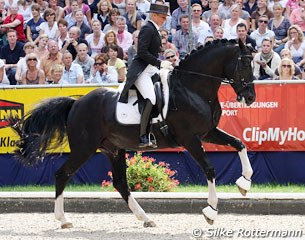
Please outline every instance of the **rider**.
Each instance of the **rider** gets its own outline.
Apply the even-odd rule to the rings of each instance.
[[[149,12],[150,14],[150,20],[141,29],[138,38],[138,47],[137,54],[128,69],[126,84],[120,96],[119,102],[128,103],[128,91],[134,84],[137,89],[145,100],[144,107],[141,114],[140,131],[140,142],[139,147],[146,147],[148,146],[153,148],[157,147],[156,143],[150,141],[148,131],[148,124],[150,120],[150,116],[153,105],[157,102],[151,77],[159,71],[160,67],[172,70],[173,68],[171,62],[167,61],[160,61],[158,57],[161,50],[161,38],[158,31],[166,19],[168,11],[168,6],[157,4],[151,4]]]

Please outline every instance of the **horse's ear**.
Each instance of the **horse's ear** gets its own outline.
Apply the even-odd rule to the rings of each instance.
[[[239,47],[241,50],[242,51],[246,51],[246,47],[244,43],[242,42],[240,38],[238,40]]]

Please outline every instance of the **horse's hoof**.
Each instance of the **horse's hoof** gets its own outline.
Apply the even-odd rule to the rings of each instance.
[[[208,206],[206,207],[205,207],[202,211],[205,218],[208,224],[212,225],[214,224],[214,220],[216,220],[218,212],[218,210],[213,208],[214,207]]]
[[[205,220],[206,220],[208,224],[213,225],[214,224],[214,220],[213,220],[209,218],[205,215],[204,214]]]
[[[61,227],[62,229],[66,229],[73,228],[73,224],[69,222],[62,224]]]
[[[245,197],[248,191],[242,188],[237,185],[238,189],[241,194],[241,195]]]
[[[235,183],[237,186],[239,190],[242,195],[242,196],[246,196],[247,192],[250,190],[251,186],[251,180],[246,179],[244,176],[241,176],[241,177],[237,179]]]
[[[149,227],[156,227],[156,226],[155,222],[151,221],[147,222],[144,222],[143,226],[146,228]]]

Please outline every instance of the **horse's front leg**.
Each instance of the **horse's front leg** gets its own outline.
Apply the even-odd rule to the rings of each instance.
[[[208,198],[207,203],[208,201],[209,206],[205,207],[202,211],[207,222],[212,225],[216,219],[217,218],[218,210],[217,206],[218,202],[217,195],[216,196],[215,177],[216,177],[214,168],[208,158],[206,153],[201,144],[201,141],[199,137],[195,136],[194,136],[187,140],[189,141],[184,143],[184,146],[189,152],[204,172],[207,178],[208,186]]]
[[[251,178],[253,174],[253,171],[247,154],[247,150],[245,146],[240,139],[234,137],[223,131],[218,128],[214,128],[214,129],[210,131],[206,137],[205,136],[204,141],[216,144],[223,145],[231,146],[235,148],[238,152],[239,156],[241,160],[242,170],[242,176],[237,179],[236,182],[237,187],[238,185],[239,190],[244,197],[249,190],[250,190],[251,186]]]
[[[155,227],[156,225],[146,214],[145,212],[131,194],[128,186],[126,172],[126,167],[125,150],[119,149],[121,150],[118,150],[113,153],[108,153],[107,155],[109,158],[112,165],[112,169],[113,185],[121,195],[128,205],[130,209],[134,214],[138,220],[144,221],[144,227]]]

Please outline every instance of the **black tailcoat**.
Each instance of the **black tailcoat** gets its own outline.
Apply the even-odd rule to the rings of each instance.
[[[158,58],[161,51],[161,39],[160,35],[158,31],[152,22],[148,21],[146,25],[141,28],[138,38],[138,47],[137,54],[133,60],[130,66],[128,66],[128,70],[126,83],[119,100],[121,102],[127,103],[128,99],[128,92],[144,69],[150,64],[158,68],[160,68],[161,61]]]

